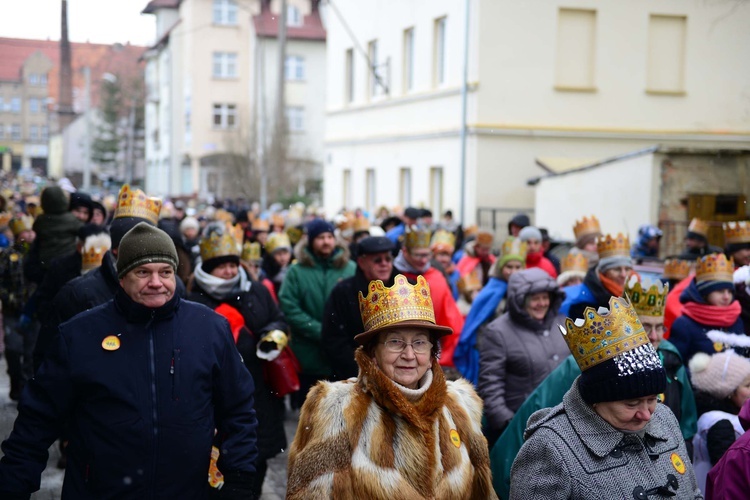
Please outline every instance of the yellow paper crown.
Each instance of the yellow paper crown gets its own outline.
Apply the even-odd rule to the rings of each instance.
[[[278,227],[283,228],[285,224],[285,222],[284,217],[280,214],[273,214],[271,217],[271,224]]]
[[[507,238],[503,243],[501,249],[501,257],[504,256],[511,255],[520,257],[525,263],[526,256],[528,249],[527,242],[521,240],[517,238]]]
[[[597,239],[597,248],[600,259],[617,256],[623,256],[630,257],[630,245],[629,238],[621,233],[619,233],[614,238],[610,235],[602,236]]]
[[[84,273],[93,269],[100,267],[105,253],[111,248],[111,240],[108,234],[99,234],[97,235],[90,236],[86,239],[82,253],[82,262],[81,269]]]
[[[156,226],[162,206],[162,202],[159,198],[149,197],[140,189],[132,189],[128,184],[124,184],[121,189],[118,196],[113,218],[132,217],[144,218]]]
[[[560,326],[564,338],[580,369],[584,371],[628,351],[650,342],[639,320],[636,312],[625,298],[611,297],[609,301],[609,309],[605,314],[600,314],[591,307],[587,307],[584,312],[584,318],[575,321],[570,318],[566,318],[565,327]]]
[[[702,283],[708,281],[717,281],[733,283],[733,279],[734,267],[733,258],[727,259],[724,254],[718,253],[706,255],[696,260],[696,275],[695,279],[696,283]]]
[[[596,216],[586,217],[584,216],[580,222],[576,220],[573,228],[575,237],[577,240],[584,236],[590,235],[594,235],[598,236],[602,234],[601,233],[600,224]]]
[[[431,233],[428,229],[407,228],[404,237],[404,245],[407,249],[430,248],[430,243]]]
[[[0,212],[0,227],[10,226],[9,225],[9,224],[12,218],[12,213],[8,212]]]
[[[276,232],[270,234],[267,241],[266,246],[266,252],[271,253],[280,248],[288,248],[291,252],[291,242],[288,235],[285,233],[280,233]]]
[[[455,250],[455,235],[448,231],[443,229],[439,229],[433,234],[431,242],[430,247],[433,251],[437,251],[440,249],[447,249],[451,251]]]
[[[459,292],[463,294],[469,294],[472,292],[480,290],[482,287],[482,281],[480,276],[476,269],[462,277],[458,279],[457,285]]]
[[[691,269],[691,265],[690,261],[679,259],[666,259],[664,265],[663,276],[668,279],[680,280],[686,278],[690,273]]]
[[[9,227],[14,236],[16,236],[22,232],[32,230],[34,221],[33,217],[29,215],[23,215],[10,220]]]
[[[217,209],[214,215],[214,221],[224,222],[231,225],[234,221],[234,217],[231,213],[226,210],[222,209]]]
[[[725,243],[729,244],[746,243],[750,242],[750,224],[746,221],[734,221],[724,223],[723,226],[725,239]]]
[[[625,286],[624,293],[630,300],[633,308],[639,316],[645,316],[660,317],[664,316],[664,309],[669,288],[668,284],[664,285],[660,280],[655,280],[651,285],[644,289],[645,284],[642,285],[634,275]]]
[[[268,221],[263,219],[256,219],[252,221],[251,228],[252,230],[257,232],[260,231],[267,232],[270,230],[270,226]]]
[[[395,277],[393,287],[386,287],[381,280],[370,281],[367,298],[363,296],[362,291],[358,292],[360,310],[365,332],[405,321],[417,320],[435,324],[434,310],[428,283],[422,275],[417,275],[417,285],[411,285],[405,276],[399,274]]]
[[[705,237],[707,237],[709,229],[709,223],[701,220],[697,218],[693,218],[689,224],[688,231],[699,234]]]
[[[581,272],[586,274],[588,270],[588,258],[584,254],[576,252],[577,253],[568,253],[561,261],[561,272]]]
[[[370,227],[370,224],[367,218],[362,216],[358,216],[354,222],[353,229],[355,233],[369,231]]]
[[[241,260],[248,262],[256,262],[262,260],[261,247],[260,242],[246,242],[242,248]]]
[[[204,262],[214,258],[229,256],[240,256],[240,245],[236,237],[238,228],[241,234],[240,226],[232,226],[227,224],[222,228],[217,228],[214,230],[208,229],[208,234],[202,238],[199,245],[201,258]]]
[[[491,232],[485,231],[479,231],[476,238],[476,243],[484,246],[491,247],[494,241],[494,236]]]

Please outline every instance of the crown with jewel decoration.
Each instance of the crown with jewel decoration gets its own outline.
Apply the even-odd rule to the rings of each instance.
[[[575,237],[577,240],[584,236],[592,235],[599,236],[601,235],[600,223],[596,217],[592,215],[590,218],[584,216],[580,222],[576,220],[575,224],[573,228]]]
[[[696,274],[695,279],[696,283],[702,283],[708,281],[717,281],[733,283],[734,263],[733,258],[727,259],[724,254],[717,253],[706,255],[696,260]]]
[[[436,324],[429,284],[422,275],[417,276],[417,285],[410,284],[405,276],[397,275],[394,280],[394,285],[387,288],[381,280],[370,281],[367,297],[363,296],[362,292],[358,292],[360,312],[365,332],[377,330],[406,321],[418,321]]]
[[[229,256],[240,256],[240,245],[241,239],[237,240],[237,236],[242,237],[242,230],[240,226],[235,226],[225,223],[225,227],[217,226],[213,230],[210,226],[206,234],[201,240],[199,245],[201,258],[203,262],[207,261],[214,258]]]
[[[448,231],[443,229],[439,229],[433,234],[432,239],[430,246],[433,252],[437,252],[441,250],[446,250],[452,253],[455,248],[455,235]]]
[[[708,236],[709,226],[708,222],[701,220],[697,218],[693,218],[690,223],[688,227],[688,231],[706,237]]]
[[[104,254],[111,248],[111,237],[105,233],[89,236],[85,241],[81,256],[82,256],[81,270],[82,274],[101,266]]]
[[[9,224],[9,228],[14,236],[16,236],[24,231],[28,231],[32,230],[34,222],[34,218],[29,215],[22,215],[12,219]]]
[[[127,184],[122,186],[117,199],[113,218],[134,217],[145,219],[155,225],[157,224],[162,205],[162,201],[158,198],[152,197],[148,197],[141,189],[133,189]]]
[[[642,284],[638,282],[637,277],[633,276],[625,286],[624,293],[630,300],[632,306],[639,316],[663,317],[664,313],[664,308],[669,288],[668,284],[664,285],[660,280],[657,280],[647,287],[646,283]]]
[[[411,228],[407,228],[405,234],[403,235],[404,241],[404,245],[407,249],[430,248],[430,244],[431,232],[427,229],[423,229],[412,226]]]
[[[569,253],[560,261],[561,273],[570,272],[580,272],[586,275],[588,269],[589,260],[583,253]]]
[[[280,249],[285,248],[291,251],[291,242],[288,235],[285,233],[274,232],[269,235],[268,240],[266,244],[266,250],[270,255],[276,250]]]
[[[636,312],[626,298],[611,297],[609,301],[609,310],[600,307],[601,313],[588,306],[584,312],[584,318],[575,320],[566,317],[565,328],[560,324],[560,329],[569,349],[581,370],[585,371],[597,365],[642,345],[649,344],[649,340],[639,320]]]
[[[630,245],[629,238],[621,233],[618,233],[614,239],[611,235],[601,236],[597,239],[597,249],[600,259],[609,258],[607,257],[623,256],[630,257]]]
[[[723,225],[725,240],[725,244],[731,244],[746,243],[750,242],[750,223],[747,221],[735,221],[731,222],[725,222]]]
[[[664,263],[663,276],[668,279],[681,280],[685,278],[690,274],[692,266],[690,261],[679,259],[666,259]]]
[[[241,260],[247,262],[257,262],[262,259],[261,246],[259,242],[245,242],[242,247]]]

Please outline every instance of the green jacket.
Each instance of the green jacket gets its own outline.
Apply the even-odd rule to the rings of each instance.
[[[322,259],[312,254],[307,247],[305,238],[295,248],[296,262],[289,268],[279,295],[280,306],[291,329],[290,346],[300,363],[302,373],[312,375],[326,377],[331,375],[331,367],[321,347],[321,326],[325,303],[332,289],[339,281],[354,275],[356,265],[350,258],[348,250],[342,246],[338,246],[330,258]]]
[[[509,499],[511,467],[524,441],[523,436],[529,417],[539,409],[556,406],[562,402],[563,397],[575,380],[582,373],[572,355],[566,358],[534,391],[517,411],[504,431],[491,450],[490,457],[494,488],[499,498]],[[675,381],[680,384],[680,426],[684,439],[691,440],[697,430],[697,414],[694,396],[684,364],[680,364],[673,374],[668,373],[668,383]],[[675,354],[679,358],[679,354],[676,348],[666,340],[662,340],[657,351],[663,356],[663,351]]]

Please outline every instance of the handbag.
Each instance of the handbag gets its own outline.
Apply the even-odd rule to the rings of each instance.
[[[300,383],[298,374],[300,370],[300,364],[293,352],[289,347],[284,347],[276,358],[270,361],[264,361],[263,366],[265,382],[275,396],[281,398],[300,389]]]

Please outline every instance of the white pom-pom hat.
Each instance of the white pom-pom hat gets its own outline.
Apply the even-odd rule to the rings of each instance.
[[[731,350],[711,355],[704,353],[698,353],[690,360],[689,365],[693,385],[696,389],[705,392],[718,399],[730,397],[734,392],[750,375],[750,361]]]

